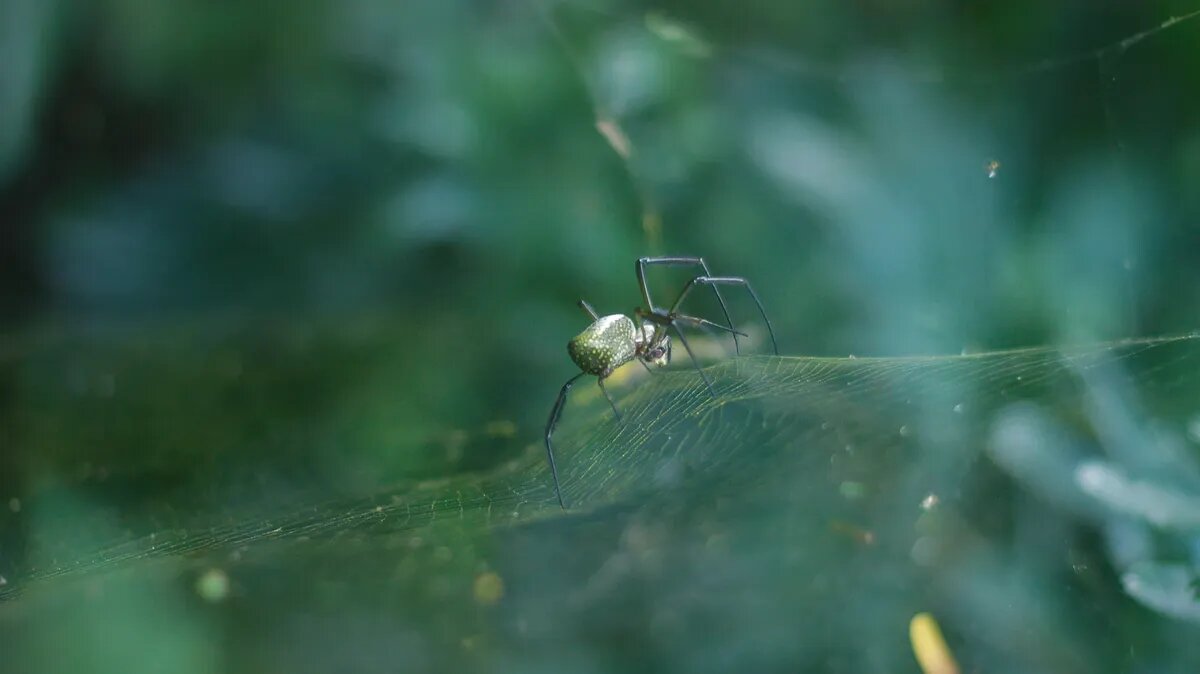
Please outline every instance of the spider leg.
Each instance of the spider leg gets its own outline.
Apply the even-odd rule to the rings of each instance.
[[[728,332],[744,337],[748,337],[747,334],[733,329],[727,326],[723,325],[701,318],[684,315],[676,315],[674,320],[693,327],[703,327],[715,329]]]
[[[581,372],[566,381],[562,387],[552,410],[546,427],[545,438],[548,460],[551,469],[556,495],[562,509],[567,510],[562,495],[554,456],[552,448],[551,438],[562,412],[568,393],[575,382],[586,373]]]
[[[647,265],[679,266],[696,265],[702,269],[705,277],[712,277],[712,273],[703,258],[688,256],[664,256],[660,257],[643,257],[638,259],[636,265],[637,278],[642,295],[647,307],[651,312],[655,312],[655,306],[651,298],[645,276],[645,269]],[[737,336],[741,333],[733,332],[733,326],[727,305],[718,287],[713,285],[713,289],[721,308],[727,324],[733,334],[736,355],[740,355],[740,347]]]
[[[685,337],[682,331],[674,320],[671,320],[670,325],[675,331],[680,341],[683,345],[697,371],[700,375],[714,400],[717,397],[711,381],[700,366]]]
[[[722,277],[700,276],[691,280],[683,289],[671,309],[670,314],[675,315],[680,305],[695,285],[700,284],[716,286],[717,285],[739,285],[746,288],[756,305],[767,327],[772,342],[774,353],[778,356],[778,348],[772,325],[766,314],[761,302],[753,288],[745,278],[739,277]]]
[[[672,320],[682,323],[691,327],[702,328],[708,330],[719,330],[745,337],[750,336],[728,326],[697,317],[679,314],[674,314],[669,316],[661,314],[651,314],[650,320],[660,327]],[[634,313],[639,319],[648,317],[648,313],[638,308]],[[643,328],[643,339],[645,339],[645,333]]]
[[[615,417],[618,422],[622,422],[622,416],[613,399],[607,390],[604,384],[604,377],[597,378],[597,383],[602,392],[610,404],[614,413]]]

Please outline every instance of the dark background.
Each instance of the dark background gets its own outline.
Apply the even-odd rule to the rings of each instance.
[[[358,0],[277,2],[0,0],[0,588],[0,631],[31,619],[16,591],[76,558],[98,574],[96,551],[166,530],[190,537],[196,521],[257,522],[267,513],[320,505],[325,522],[349,502],[416,480],[487,473],[540,450],[542,424],[561,382],[575,371],[562,346],[588,322],[574,303],[584,296],[603,313],[631,312],[640,301],[632,261],[648,254],[703,254],[717,273],[745,275],[755,283],[787,356],[915,356],[1182,334],[1197,327],[1200,266],[1200,18],[1163,24],[1200,8],[1185,2],[505,2]],[[207,637],[192,635],[161,646],[174,671],[295,669],[244,644],[211,661]],[[318,622],[310,631],[364,642],[334,660],[353,670],[375,667],[373,644],[416,652],[367,621],[348,629]],[[1162,403],[1185,422],[1199,390],[1190,371],[1152,366],[1143,385],[1172,384]],[[916,671],[913,661],[806,660],[815,671]],[[728,294],[751,351],[766,352],[765,332],[746,297]],[[1116,619],[1137,633],[1175,633],[1129,602]],[[599,650],[545,670],[622,671]],[[686,272],[657,270],[651,284],[665,301],[688,279]],[[651,671],[696,669],[661,652],[637,663]],[[120,655],[94,661],[85,638],[76,662],[130,672]],[[135,600],[123,609],[133,633],[155,623]],[[1181,535],[1171,549],[1195,571],[1196,539]],[[217,624],[230,631],[256,609],[250,600]],[[1003,481],[979,505],[1012,499],[1018,487]],[[104,612],[74,627],[95,637]],[[63,663],[33,659],[24,671],[50,671]],[[433,658],[408,662],[413,669],[451,667]],[[714,319],[712,300],[700,298],[694,311]],[[358,605],[344,590],[330,590],[343,608]],[[769,653],[783,637],[767,635],[757,650]],[[1100,585],[1120,594],[1115,570]],[[1178,460],[1195,460],[1194,441]]]

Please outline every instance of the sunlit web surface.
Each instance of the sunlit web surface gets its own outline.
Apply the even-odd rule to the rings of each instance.
[[[1096,584],[1113,572],[1122,591],[1166,619],[1196,619],[1193,570],[1170,552],[1194,544],[1200,475],[1196,459],[1200,408],[1188,398],[1200,363],[1200,338],[1190,336],[1055,349],[1045,348],[947,357],[825,359],[759,356],[726,361],[709,368],[720,395],[713,401],[694,372],[673,370],[618,390],[627,421],[616,424],[602,398],[585,390],[569,408],[558,435],[564,488],[573,510],[558,510],[540,448],[497,470],[281,511],[269,501],[193,512],[169,506],[120,515],[125,531],[114,530],[112,511],[92,512],[85,500],[68,500],[35,521],[28,564],[7,578],[0,594],[33,612],[41,601],[135,582],[158,587],[218,573],[260,601],[278,601],[291,583],[334,583],[339,598],[418,612],[435,604],[454,614],[481,602],[476,582],[485,569],[509,587],[510,607],[536,633],[575,640],[582,625],[548,619],[546,603],[569,602],[571,615],[606,614],[648,582],[658,602],[688,615],[661,647],[690,654],[689,621],[704,618],[708,597],[743,622],[710,647],[735,648],[764,629],[816,630],[822,644],[770,650],[770,658],[798,661],[851,649],[856,640],[890,639],[914,611],[937,606],[972,646],[972,658],[987,660],[990,647],[1006,653],[1029,619],[1071,642],[1066,621],[1094,623],[1099,632],[1117,634],[1104,616],[1121,603],[1120,594],[1073,607],[1069,591],[1052,611],[1035,588]],[[1021,558],[1022,538],[1064,531],[1073,521],[1102,532],[1102,547],[1071,536],[1050,544],[1051,558],[1033,566]],[[1026,664],[1088,668],[1109,652],[1078,642],[1069,648],[1029,651]],[[997,485],[1016,482],[1017,501],[995,499]],[[436,628],[452,634],[463,627],[452,622]],[[288,582],[264,584],[263,572]]]

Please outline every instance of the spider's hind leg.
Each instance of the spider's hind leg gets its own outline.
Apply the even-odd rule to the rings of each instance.
[[[600,317],[590,303],[584,299],[580,299],[577,304],[583,310],[588,313],[593,320],[598,320]]]
[[[549,464],[552,474],[556,496],[562,509],[567,510],[562,496],[551,439],[560,417],[568,394],[574,383],[585,374],[581,372],[567,380],[562,387],[550,414],[545,433],[545,442]]]

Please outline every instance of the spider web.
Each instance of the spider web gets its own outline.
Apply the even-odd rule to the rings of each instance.
[[[742,357],[707,368],[720,396],[711,399],[694,370],[670,370],[615,388],[626,419],[617,424],[595,387],[580,387],[555,437],[568,512],[558,509],[541,447],[489,471],[333,499],[318,488],[288,500],[265,490],[260,500],[188,508],[185,500],[96,509],[85,497],[53,495],[32,505],[27,562],[8,575],[0,599],[23,598],[0,608],[3,616],[54,615],[64,598],[164,596],[182,580],[217,578],[280,610],[307,612],[317,608],[272,577],[330,587],[331,606],[354,605],[411,617],[444,616],[419,628],[436,641],[479,638],[480,577],[507,587],[509,619],[544,638],[588,644],[589,624],[552,616],[621,615],[623,620],[655,620],[617,607],[637,596],[640,583],[653,583],[655,600],[702,618],[710,610],[695,592],[720,594],[721,615],[738,615],[745,624],[699,649],[739,649],[779,631],[820,634],[814,641],[756,652],[788,662],[821,662],[861,641],[885,644],[913,607],[933,602],[970,629],[968,639],[1012,654],[1026,666],[1099,671],[1124,643],[1086,648],[1095,634],[1115,631],[1104,604],[1056,615],[1035,592],[994,586],[1002,568],[1034,575],[1031,587],[1054,568],[1026,568],[1002,542],[1011,535],[993,514],[1018,504],[995,502],[995,484],[1011,480],[1043,519],[1086,522],[1107,534],[1110,558],[1128,592],[1167,617],[1193,619],[1200,609],[1190,589],[1191,571],[1153,542],[1164,535],[1185,543],[1195,532],[1200,480],[1194,449],[1200,417],[1188,400],[1200,362],[1200,336],[1184,336],[1066,348],[1040,348],[945,357],[889,358]],[[136,425],[147,402],[127,395],[99,418],[75,420],[107,428]],[[1012,626],[1032,620],[1058,635],[1064,649],[1013,650],[1022,637]],[[685,629],[655,643],[682,663],[699,656]],[[840,624],[863,612],[843,603],[866,586],[873,618]],[[492,652],[514,657],[522,639],[493,635]],[[899,662],[910,656],[899,646],[886,656]],[[1058,555],[1082,554],[1069,542]],[[1070,625],[1098,624],[1074,634]]]
[[[733,479],[753,484],[764,479],[763,466],[779,461],[828,475],[830,459],[843,456],[874,474],[886,458],[910,460],[918,445],[955,439],[940,457],[962,467],[983,456],[990,420],[1016,401],[1033,400],[1058,414],[1067,409],[1082,414],[1090,371],[1116,366],[1130,371],[1122,382],[1158,405],[1170,403],[1170,392],[1188,383],[1200,357],[1200,339],[1188,336],[1108,343],[1076,348],[1039,348],[947,357],[869,358],[742,357],[705,368],[717,386],[718,398],[711,398],[696,373],[687,369],[668,370],[618,389],[626,419],[615,422],[598,392],[583,385],[573,398],[556,436],[564,492],[572,506],[563,513],[554,501],[544,454],[538,447],[488,473],[409,484],[359,500],[317,503],[301,512],[265,514],[228,523],[225,513],[157,513],[142,523],[143,534],[74,559],[63,559],[31,569],[24,581],[44,580],[67,573],[91,571],[148,557],[184,554],[275,539],[312,537],[361,528],[407,533],[443,523],[455,528],[484,529],[548,519],[579,518],[591,512],[664,494],[671,499],[687,498]],[[945,484],[930,483],[928,489],[952,490],[963,474],[954,470]],[[1176,418],[1174,433],[1185,435],[1188,418]],[[21,584],[10,582],[0,592],[11,595]]]

